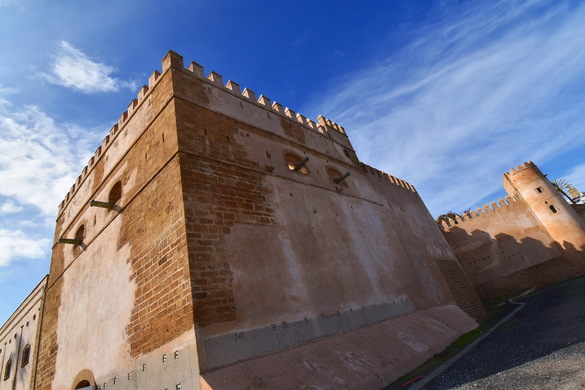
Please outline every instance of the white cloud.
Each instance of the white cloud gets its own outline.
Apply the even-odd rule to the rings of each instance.
[[[93,60],[80,50],[76,48],[66,41],[61,41],[53,62],[50,74],[41,74],[42,77],[54,84],[74,89],[86,93],[109,92],[113,92],[125,87],[132,89],[136,88],[135,83],[124,81],[112,76],[115,71],[113,67],[97,60]]]
[[[20,206],[13,201],[12,200],[8,200],[1,204],[0,205],[0,215],[17,213],[23,210],[23,207]]]
[[[566,176],[568,183],[572,185],[580,191],[585,193],[585,162],[573,168]]]
[[[351,140],[364,161],[410,181],[420,190],[425,201],[433,213],[476,206],[482,198],[501,189],[501,174],[524,161],[532,160],[541,165],[560,156],[565,151],[585,146],[583,117],[585,108],[580,92],[585,85],[585,5],[572,8],[562,2],[528,1],[517,0],[473,3],[420,32],[419,36],[399,52],[393,52],[370,68],[360,70],[324,93],[308,106],[316,114],[321,112],[349,129]]]
[[[91,154],[92,146],[97,143],[104,132],[93,129],[85,129],[68,123],[57,123],[49,116],[33,105],[18,111],[10,111],[0,106],[0,184],[0,195],[14,199],[21,205],[30,205],[36,207],[41,213],[40,218],[47,218],[55,215],[58,206]]]
[[[47,252],[50,247],[50,239],[37,239],[29,238],[26,234],[19,230],[15,231],[0,229],[0,267],[6,266],[11,262],[17,259],[21,259],[25,258],[30,259],[37,259],[42,258],[47,255]]]

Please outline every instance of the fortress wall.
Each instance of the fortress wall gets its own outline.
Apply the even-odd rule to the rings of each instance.
[[[78,381],[86,380],[102,388],[143,389],[175,388],[178,379],[185,388],[197,388],[198,371],[186,245],[186,236],[174,110],[169,72],[163,72],[148,91],[141,90],[143,105],[138,105],[94,158],[76,186],[60,209],[55,237],[73,238],[80,225],[84,225],[83,245],[54,244],[49,285],[45,307],[38,375],[35,389],[72,389]],[[118,180],[122,185],[122,196],[113,209],[89,207],[88,200],[93,199],[107,202],[110,190]],[[179,352],[182,370],[176,371],[159,367],[163,353],[172,356]],[[145,363],[151,369],[142,370]]]
[[[452,304],[454,300],[434,261],[439,257],[457,261],[413,187],[400,179],[382,175],[359,163],[346,136],[323,120],[322,132],[233,94],[222,85],[210,85],[209,81],[183,70],[178,59],[174,71],[178,131],[196,320],[199,330],[200,361],[207,371],[243,360],[301,346],[320,338],[351,331],[417,311]],[[302,158],[308,157],[308,176],[288,169],[285,153],[293,153]],[[351,175],[342,183],[335,183],[327,173],[328,167]],[[454,332],[466,331],[461,327]]]
[[[558,277],[565,278],[568,265],[563,263],[561,248],[553,239],[526,202],[509,197],[505,201],[500,199],[498,203],[491,202],[491,206],[486,205],[477,211],[451,222],[451,227],[443,223],[444,234],[448,242],[453,249],[465,271],[483,297],[488,298],[505,294],[523,288],[533,287],[551,283]],[[558,269],[547,274],[551,267]]]
[[[184,70],[181,57],[171,51],[163,61],[162,75],[156,72],[112,129],[59,208],[55,238],[73,238],[84,225],[83,245],[54,244],[44,315],[36,389],[70,389],[83,379],[104,388],[127,389],[198,388],[199,363],[206,372],[264,355],[263,367],[285,367],[287,352],[308,344],[332,356],[323,362],[322,373],[340,368],[348,375],[374,381],[375,369],[358,376],[351,368],[356,358],[342,358],[355,353],[354,343],[333,352],[316,340],[334,337],[360,331],[366,350],[358,352],[366,359],[379,359],[375,346],[378,335],[364,330],[381,323],[409,349],[388,351],[383,382],[410,369],[477,324],[456,306],[437,260],[457,262],[411,184],[360,164],[342,126],[320,116],[316,123],[268,100],[230,82],[225,86],[217,72],[203,80],[201,67],[194,63]],[[391,322],[409,315],[419,324],[436,332],[431,344],[419,343],[409,321]],[[112,210],[88,206],[88,200],[106,201],[115,183],[121,181],[123,195]],[[309,158],[308,175],[288,170],[288,154]],[[332,180],[345,173],[351,174],[342,183]],[[315,384],[322,377],[311,369]],[[306,361],[320,364],[317,355]]]
[[[43,299],[47,280],[46,276],[10,317],[0,329],[0,370],[1,374],[0,381],[0,390],[30,390],[35,370],[36,356],[38,349],[38,333],[41,320]],[[25,359],[25,349],[29,350],[28,364]],[[7,378],[7,367],[10,361],[10,367]]]

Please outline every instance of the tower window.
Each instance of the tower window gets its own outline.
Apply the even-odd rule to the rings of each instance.
[[[552,213],[556,213],[558,212],[557,208],[553,205],[550,205],[549,208]]]
[[[537,187],[536,190],[537,193],[542,193],[543,191],[542,187]]]

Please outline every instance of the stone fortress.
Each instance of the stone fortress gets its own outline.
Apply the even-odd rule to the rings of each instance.
[[[360,162],[342,126],[320,116],[315,122],[230,81],[225,84],[217,72],[204,77],[203,68],[194,62],[185,69],[182,56],[170,51],[163,59],[161,73],[155,71],[104,140],[59,207],[49,275],[0,330],[2,366],[0,390],[145,389],[287,389],[324,388],[380,389],[434,356],[461,335],[475,328],[486,313],[481,300],[522,287],[535,287],[583,274],[585,245],[584,211],[566,204],[532,163],[505,174],[505,187],[511,197],[495,209],[438,226],[412,185]],[[31,322],[29,313],[39,313]],[[24,354],[30,363],[22,365]]]

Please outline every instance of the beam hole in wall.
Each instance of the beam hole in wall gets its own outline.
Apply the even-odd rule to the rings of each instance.
[[[337,169],[333,167],[326,167],[327,175],[328,175],[332,182],[334,182],[337,186],[348,187],[347,181],[345,180],[344,180],[339,183],[335,183],[335,179],[340,178],[343,176],[341,172]]]
[[[287,166],[290,171],[299,173],[304,175],[308,175],[309,171],[307,165],[307,160],[303,159],[299,155],[289,152],[285,152],[285,159]]]
[[[74,237],[75,240],[80,240],[78,241],[82,243],[80,244],[76,244],[74,245],[72,250],[73,250],[74,255],[78,255],[81,251],[83,248],[83,242],[85,235],[85,230],[84,225],[81,225],[77,230]]]
[[[22,368],[28,365],[30,360],[30,356],[31,348],[30,344],[27,344],[24,348],[22,354],[22,359],[21,366]]]

